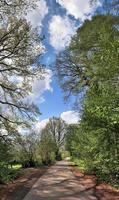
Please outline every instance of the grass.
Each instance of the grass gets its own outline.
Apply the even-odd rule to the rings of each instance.
[[[22,168],[22,165],[20,164],[14,164],[16,165],[12,165],[12,169],[17,170]],[[10,168],[11,168],[11,167],[10,166]]]
[[[87,165],[85,161],[80,159],[75,158],[73,159],[72,160],[77,167],[79,169],[83,172],[88,172],[89,170]]]
[[[0,183],[8,183],[9,181],[13,181],[14,180],[20,176],[22,175],[23,170],[22,169],[22,165],[18,164],[16,164],[12,166],[8,165],[1,165],[0,168]]]
[[[116,188],[119,189],[119,173],[111,173],[107,170],[108,171],[105,171],[103,165],[102,168],[98,168],[98,164],[90,162],[90,161],[88,162],[82,159],[76,158],[72,158],[72,160],[74,164],[75,165],[76,165],[79,170],[85,173],[95,174],[99,179],[101,181],[107,183]]]

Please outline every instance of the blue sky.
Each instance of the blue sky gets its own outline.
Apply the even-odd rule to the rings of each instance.
[[[79,120],[78,115],[73,109],[73,103],[74,99],[73,96],[70,102],[64,102],[63,97],[63,93],[58,84],[57,79],[53,74],[52,67],[55,61],[56,56],[60,51],[64,50],[66,46],[70,43],[71,38],[75,33],[78,27],[82,25],[85,19],[90,19],[100,5],[100,1],[97,1],[97,5],[91,7],[90,0],[39,0],[38,3],[38,7],[32,12],[28,13],[28,19],[31,23],[33,27],[39,26],[39,34],[46,37],[43,41],[44,53],[41,58],[40,62],[46,65],[46,69],[47,73],[45,76],[44,80],[36,80],[33,87],[34,93],[33,97],[35,101],[39,107],[42,114],[40,117],[40,122],[46,122],[50,117],[55,116],[60,116],[69,123],[75,123]]]

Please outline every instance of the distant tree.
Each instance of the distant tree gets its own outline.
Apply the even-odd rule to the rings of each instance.
[[[52,159],[56,159],[55,158],[56,144],[51,134],[48,129],[49,128],[44,128],[41,132],[41,134],[39,146],[39,152],[41,156],[42,162],[47,165],[48,164],[52,162]],[[54,158],[51,157],[54,155]]]
[[[66,128],[67,126],[64,120],[60,119],[62,118],[52,117],[54,118],[50,118],[48,124],[47,123],[46,128],[51,135],[56,145],[56,156],[57,160],[59,158],[60,160],[60,153],[59,151],[64,145],[66,133]]]
[[[13,161],[15,160],[16,162],[21,163],[23,167],[34,167],[36,163],[36,152],[37,146],[39,141],[37,135],[34,131],[30,130],[32,131],[28,131],[28,133],[24,133],[24,135],[19,137],[16,141],[15,145],[14,143],[13,153],[12,151],[13,156],[11,157],[13,157]]]

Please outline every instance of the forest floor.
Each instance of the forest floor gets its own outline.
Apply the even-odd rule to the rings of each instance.
[[[106,184],[103,183],[99,183],[98,178],[97,180],[96,176],[90,175],[86,175],[82,173],[76,168],[71,165],[70,165],[68,161],[59,161],[54,165],[48,168],[48,167],[37,169],[26,169],[26,170],[23,176],[19,178],[15,181],[13,183],[9,184],[2,189],[0,195],[0,200],[119,200],[119,191]]]

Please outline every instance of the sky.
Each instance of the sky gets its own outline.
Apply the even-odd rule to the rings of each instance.
[[[75,33],[78,27],[80,27],[86,19],[90,19],[101,5],[101,4],[98,0],[96,5],[90,6],[90,0],[40,0],[37,4],[37,8],[31,12],[28,13],[27,18],[30,22],[34,28],[38,26],[38,31],[41,36],[44,36],[43,44],[43,54],[40,60],[41,63],[46,65],[46,72],[44,80],[34,80],[33,87],[33,92],[32,99],[39,107],[42,114],[36,126],[40,129],[44,127],[50,118],[54,116],[60,117],[64,120],[69,124],[72,123],[77,123],[80,119],[80,114],[73,110],[73,103],[75,99],[73,96],[69,102],[64,102],[63,96],[63,92],[59,86],[56,76],[53,75],[52,67],[55,62],[56,56],[59,52],[64,50],[69,44],[71,40],[71,38]]]

